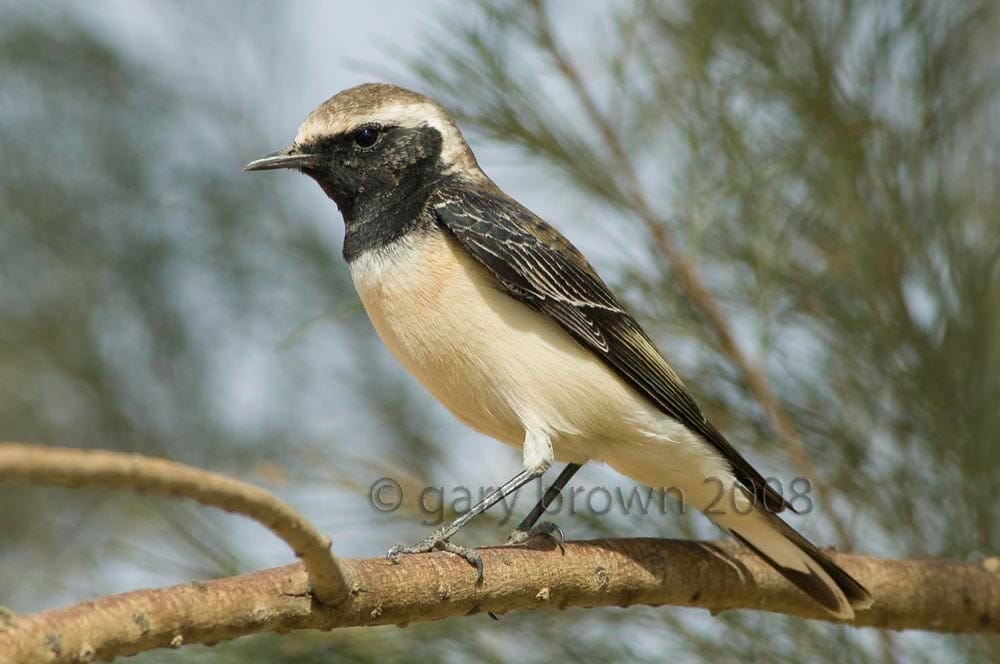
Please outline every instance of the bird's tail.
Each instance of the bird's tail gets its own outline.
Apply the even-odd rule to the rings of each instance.
[[[773,513],[759,504],[748,514],[712,514],[713,519],[761,557],[785,578],[812,598],[837,618],[847,620],[854,619],[854,609],[866,609],[872,605],[873,599],[864,587],[820,550]]]

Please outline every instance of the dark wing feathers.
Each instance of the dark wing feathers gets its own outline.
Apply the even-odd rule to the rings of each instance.
[[[486,191],[454,185],[443,187],[433,194],[429,203],[439,223],[497,278],[510,295],[552,318],[665,413],[699,434],[715,447],[732,467],[738,481],[771,511],[780,511],[788,505],[707,419],[675,373],[637,323],[617,300],[579,251],[554,229],[522,206],[498,191]]]

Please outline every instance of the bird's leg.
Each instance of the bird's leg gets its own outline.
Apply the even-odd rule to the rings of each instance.
[[[545,469],[524,469],[510,480],[488,494],[468,511],[450,523],[435,531],[427,537],[412,545],[396,545],[391,548],[387,555],[390,560],[397,562],[402,554],[424,553],[434,550],[444,550],[462,556],[477,568],[478,576],[481,580],[483,573],[483,566],[480,556],[472,549],[449,543],[449,539],[470,521],[525,485],[543,474]]]
[[[549,487],[543,496],[528,514],[518,525],[508,538],[507,544],[519,544],[527,541],[536,536],[541,535],[553,537],[560,545],[564,539],[562,531],[557,524],[547,521],[536,524],[540,518],[570,480],[582,466],[578,464],[569,463],[563,470],[553,483]]]
[[[535,479],[541,477],[551,464],[553,456],[551,442],[546,434],[533,431],[527,431],[524,447],[524,469],[498,488],[493,490],[467,512],[414,545],[394,545],[386,555],[392,562],[398,562],[402,554],[423,553],[435,550],[443,550],[460,555],[476,567],[478,574],[477,582],[483,579],[483,566],[481,558],[477,552],[469,548],[453,544],[449,540],[452,536],[473,519]]]

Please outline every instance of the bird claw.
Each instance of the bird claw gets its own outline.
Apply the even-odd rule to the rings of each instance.
[[[473,549],[452,543],[447,540],[432,535],[412,545],[394,545],[388,551],[386,557],[391,563],[396,564],[400,562],[403,555],[425,553],[437,550],[448,552],[460,556],[470,563],[477,571],[477,584],[481,583],[484,577],[484,566],[480,555]]]
[[[444,551],[463,557],[468,562],[476,568],[477,574],[476,585],[482,583],[484,576],[484,565],[480,554],[473,549],[445,541],[438,542],[437,548]]]
[[[550,522],[541,522],[534,526],[528,530],[515,529],[510,535],[507,540],[508,545],[524,544],[535,537],[545,537],[553,541],[562,551],[562,545],[565,540],[564,534],[561,528],[557,524]]]

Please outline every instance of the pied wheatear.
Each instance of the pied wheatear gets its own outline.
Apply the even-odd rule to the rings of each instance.
[[[774,514],[789,505],[706,418],[673,369],[583,256],[561,234],[501,190],[485,175],[456,125],[437,103],[415,92],[384,84],[368,84],[342,91],[308,115],[289,148],[249,163],[245,170],[295,169],[313,178],[340,209],[346,225],[343,252],[357,290],[375,330],[398,361],[457,418],[474,429],[523,451],[523,469],[469,512],[414,546],[392,548],[391,555],[442,549],[461,554],[482,569],[478,554],[448,541],[462,525],[546,471],[555,460],[569,463],[549,493],[550,498],[584,462],[599,461],[650,487],[676,487],[689,503],[701,509],[837,618],[848,619],[873,601],[863,586]],[[514,534],[524,540],[545,507],[540,503]],[[715,506],[721,488],[732,499]]]

